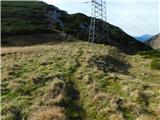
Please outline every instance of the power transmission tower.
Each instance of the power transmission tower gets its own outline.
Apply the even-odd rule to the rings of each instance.
[[[103,21],[107,21],[106,10],[106,1],[102,0],[91,0],[91,7],[92,5],[91,12],[91,19],[90,23],[89,32],[88,41],[91,42],[95,42],[96,36],[96,19],[101,19]]]

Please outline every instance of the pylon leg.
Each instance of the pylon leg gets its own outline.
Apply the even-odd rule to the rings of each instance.
[[[106,2],[102,0],[91,0],[92,7],[91,12],[91,20],[89,28],[89,31],[88,42],[95,42],[96,36],[96,18],[99,19],[103,20],[101,21],[106,21],[107,17],[106,19]]]

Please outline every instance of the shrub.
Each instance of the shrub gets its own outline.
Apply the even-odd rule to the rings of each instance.
[[[150,64],[151,69],[156,70],[160,70],[160,50],[158,49],[156,50],[144,51],[137,53],[139,54],[145,57],[145,58],[152,59],[152,62]]]
[[[150,63],[151,69],[158,70],[160,70],[160,59],[158,58],[154,58],[151,63],[151,65]]]
[[[154,57],[160,58],[160,50],[152,50],[148,51],[142,51],[137,54],[143,55],[145,58],[156,58]]]

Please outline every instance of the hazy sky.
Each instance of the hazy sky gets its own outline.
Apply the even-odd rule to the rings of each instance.
[[[108,22],[117,26],[121,28],[130,35],[137,36],[144,34],[149,34],[153,35],[159,33],[160,31],[160,0],[106,0],[107,2],[107,12]],[[85,14],[90,15],[90,3],[84,3],[82,2],[92,1],[90,0],[42,0],[48,3],[56,6],[63,10],[66,10],[69,14],[80,12]]]

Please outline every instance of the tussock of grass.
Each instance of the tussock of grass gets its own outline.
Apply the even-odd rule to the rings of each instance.
[[[1,104],[3,105],[1,109],[2,120],[4,119],[5,120],[9,119],[13,120],[22,119],[22,112],[20,111],[22,111],[21,107],[15,104]]]
[[[140,115],[136,120],[155,120],[155,117],[153,116],[151,116],[144,114]]]
[[[65,92],[64,91],[64,82],[60,80],[54,80],[52,84],[51,85],[51,86],[47,95],[47,98],[50,99],[55,97],[61,93]]]
[[[47,91],[47,93],[45,97],[45,100],[43,100],[47,102],[45,104],[49,105],[50,106],[58,104],[62,104],[65,98],[64,94],[66,93],[64,93],[65,87],[64,89],[65,85],[64,82],[60,80],[54,80],[51,84],[51,85]]]
[[[65,113],[64,115],[64,110],[62,108],[58,107],[50,107],[52,108],[47,108],[41,109],[35,112],[31,115],[30,120],[66,120]]]

